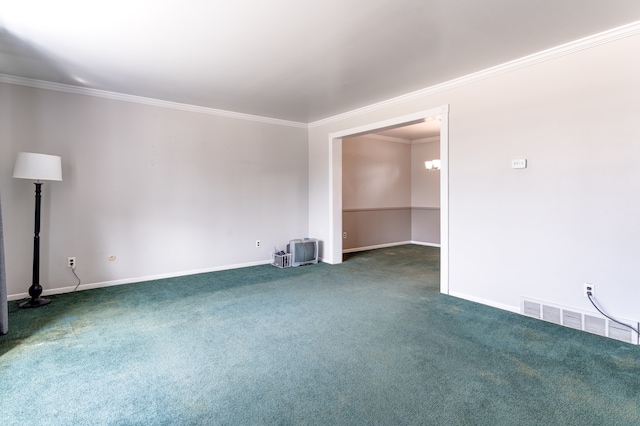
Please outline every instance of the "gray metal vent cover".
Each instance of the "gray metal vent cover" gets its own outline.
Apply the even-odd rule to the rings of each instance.
[[[528,298],[521,298],[521,314],[530,317],[539,319],[556,324],[614,339],[633,344],[640,344],[638,335],[632,330],[606,318],[598,313],[588,312],[564,306]],[[634,328],[638,327],[638,320],[619,319],[620,322],[628,324]]]

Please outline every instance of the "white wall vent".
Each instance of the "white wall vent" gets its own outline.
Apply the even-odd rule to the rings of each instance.
[[[523,311],[524,315],[540,319],[541,317],[540,318],[541,304],[537,303],[531,301],[525,300],[523,302]]]
[[[608,329],[609,333],[609,337],[619,340],[629,342],[633,337],[636,333],[629,329],[621,325],[611,321],[609,321],[609,325]],[[637,328],[637,322],[636,325]]]
[[[561,319],[561,310],[558,308],[546,305],[542,305],[542,311],[543,313],[542,318],[546,321],[552,322],[558,324],[562,324]]]
[[[550,303],[527,298],[521,300],[521,313],[526,316],[539,319],[564,326],[633,344],[639,344],[639,337],[634,331],[615,322],[610,320],[598,313],[583,311]],[[638,320],[632,320],[615,318],[621,322],[628,324],[634,328],[638,328]]]
[[[590,315],[584,315],[585,327],[585,331],[603,336],[606,336],[606,328],[607,326],[605,318],[601,318]]]
[[[582,320],[582,314],[577,312],[566,310],[562,310],[562,324],[569,327],[576,329],[581,330],[583,329]]]

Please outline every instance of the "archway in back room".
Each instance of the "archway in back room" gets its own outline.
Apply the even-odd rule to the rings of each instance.
[[[440,107],[369,124],[332,133],[329,136],[330,165],[329,169],[330,183],[330,237],[325,247],[324,259],[330,263],[335,264],[341,263],[343,251],[342,232],[342,138],[360,135],[423,122],[430,117],[438,116],[440,120],[440,157],[441,161],[440,182],[440,244],[441,248],[440,263],[440,292],[447,294],[449,290],[449,272],[448,209],[448,113],[449,109],[448,104]]]

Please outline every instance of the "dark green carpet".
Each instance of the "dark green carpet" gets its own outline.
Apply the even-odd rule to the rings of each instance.
[[[640,425],[640,350],[634,346],[438,294],[438,248],[404,246],[349,255],[341,266],[319,265],[285,269],[263,266],[53,296],[51,305],[33,310],[18,310],[16,301],[9,304],[10,332],[0,339],[0,422],[6,425],[165,424],[262,425],[266,424],[397,425]]]

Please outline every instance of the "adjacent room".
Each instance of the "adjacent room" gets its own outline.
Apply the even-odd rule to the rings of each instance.
[[[439,0],[257,1],[154,1],[4,0],[0,2],[0,411],[3,424],[487,424],[640,424],[639,268],[640,162],[640,1],[577,1]]]
[[[440,120],[435,116],[418,123],[342,139],[342,213],[343,253],[408,243],[440,247],[440,171],[439,161],[440,143]]]

